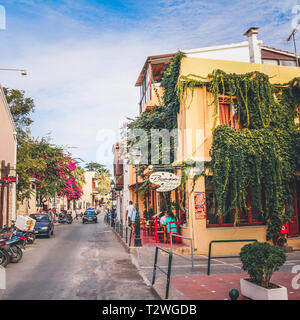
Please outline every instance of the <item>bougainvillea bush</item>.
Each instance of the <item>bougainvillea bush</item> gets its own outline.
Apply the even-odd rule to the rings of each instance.
[[[40,205],[47,201],[50,198],[56,196],[63,197],[63,196],[67,197],[68,201],[74,200],[78,200],[83,194],[81,186],[81,169],[67,152],[62,148],[49,143],[47,139],[44,138],[40,140],[32,140],[28,141],[29,147],[25,150],[28,157],[26,165],[23,165],[23,175],[27,174],[27,180],[31,179],[35,179],[37,186],[37,197]],[[22,163],[22,159],[20,159],[21,165]]]

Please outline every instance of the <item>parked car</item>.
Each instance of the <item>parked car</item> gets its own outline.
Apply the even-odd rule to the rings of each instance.
[[[54,222],[52,216],[47,213],[34,213],[36,214],[31,214],[30,217],[36,220],[35,226],[34,231],[35,229],[36,236],[47,236],[49,239],[54,233]]]
[[[82,220],[83,223],[88,222],[92,222],[97,223],[98,221],[97,222],[97,217],[96,212],[91,210],[87,210],[84,214]]]

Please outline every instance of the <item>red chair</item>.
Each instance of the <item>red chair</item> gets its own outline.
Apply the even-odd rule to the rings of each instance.
[[[149,222],[150,226],[149,227],[149,231],[151,236],[155,236],[155,221],[158,221],[154,218],[150,218]]]
[[[153,240],[157,243],[162,240],[163,242],[164,240],[164,230],[159,230],[159,224],[157,220],[154,221],[154,222],[155,238],[151,239]]]
[[[140,230],[143,231],[144,235],[146,235],[146,220],[143,218],[141,218],[140,223]]]
[[[165,242],[169,243],[170,239],[171,231],[174,236],[174,234],[176,235],[180,235],[179,228],[179,222],[177,221],[170,221],[169,223],[168,221],[167,234],[167,241]],[[180,237],[176,237],[176,243],[180,243],[181,242],[181,238]],[[172,235],[172,241],[174,238]]]

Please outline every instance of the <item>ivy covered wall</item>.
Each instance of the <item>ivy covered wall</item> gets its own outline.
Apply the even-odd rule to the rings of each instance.
[[[215,124],[213,128],[213,141],[210,153],[212,160],[206,164],[212,174],[211,180],[214,186],[217,205],[217,215],[222,216],[234,212],[238,213],[240,209],[247,209],[247,199],[249,191],[251,196],[251,206],[263,216],[268,226],[267,238],[277,243],[280,236],[280,229],[284,221],[288,221],[289,215],[287,205],[291,199],[291,190],[293,181],[299,168],[299,131],[295,121],[300,98],[299,79],[295,79],[288,84],[271,84],[268,76],[259,72],[252,72],[244,74],[227,74],[221,70],[216,70],[205,79],[193,74],[180,77],[177,88],[180,101],[188,107],[191,103],[186,101],[187,90],[191,90],[192,98],[195,88],[205,86],[215,99],[210,107],[215,109]],[[226,97],[230,100],[231,111],[237,113],[243,128],[239,130],[233,128],[228,125],[216,126],[218,117],[219,101]],[[238,214],[234,214],[236,222]]]

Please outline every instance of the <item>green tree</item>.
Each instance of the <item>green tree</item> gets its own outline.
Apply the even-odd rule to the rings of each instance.
[[[31,113],[34,112],[35,108],[34,100],[31,98],[25,96],[25,91],[23,90],[11,89],[7,88],[3,88],[4,93],[13,118],[15,124],[17,128],[18,140],[19,142],[23,138],[28,136],[29,128],[33,121],[31,118]]]
[[[18,146],[17,159],[17,171],[18,175],[17,194],[17,200],[22,202],[26,198],[30,198],[33,192],[31,185],[33,181],[32,175],[33,167],[40,171],[45,169],[46,163],[40,158],[34,156],[34,150],[36,146],[36,142],[32,138],[22,139],[22,144]]]
[[[109,169],[105,167],[106,166],[96,162],[91,162],[87,164],[86,163],[85,169],[88,171],[92,171],[96,172],[95,176],[97,183],[97,191],[98,191],[100,195],[105,195],[109,193],[110,191],[110,183],[111,175]]]
[[[99,163],[95,162],[90,162],[85,165],[85,169],[88,171],[93,171],[97,173],[109,173],[109,170],[103,165]]]
[[[72,159],[69,153],[61,147],[50,143],[49,138],[36,139],[30,138],[24,138],[19,148],[17,168],[19,178],[18,191],[18,199],[21,200],[25,198],[29,198],[32,192],[30,187],[33,180],[37,185],[37,196],[39,204],[43,205],[46,201],[55,196],[66,196],[68,201],[77,200],[82,196],[82,185],[84,181],[83,174],[83,169],[77,166],[76,162]]]

